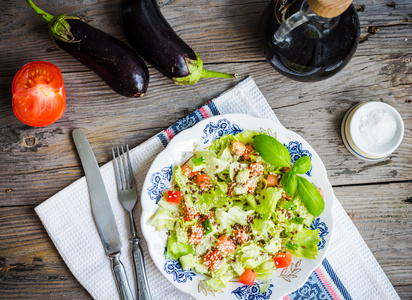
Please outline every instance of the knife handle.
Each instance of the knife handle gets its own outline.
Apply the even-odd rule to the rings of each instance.
[[[126,273],[123,265],[119,258],[120,254],[120,252],[110,256],[112,268],[113,272],[115,276],[117,286],[122,300],[134,300],[128,281]]]
[[[136,237],[131,240],[132,244],[132,253],[136,276],[138,288],[138,300],[152,300],[148,284],[142,250],[140,244],[139,245],[140,239]]]

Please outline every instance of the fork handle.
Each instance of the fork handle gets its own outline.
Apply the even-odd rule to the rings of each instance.
[[[138,295],[137,300],[152,300],[148,284],[142,250],[140,244],[140,238],[136,237],[131,240],[132,244],[132,253],[135,270],[137,282],[138,290]]]

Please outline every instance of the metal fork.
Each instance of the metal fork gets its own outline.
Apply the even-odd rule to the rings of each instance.
[[[114,166],[117,185],[117,192],[119,201],[128,213],[130,230],[132,237],[130,240],[132,244],[132,253],[138,290],[137,289],[138,300],[151,300],[151,297],[147,279],[143,257],[143,253],[139,243],[141,239],[137,236],[136,227],[132,212],[135,205],[138,199],[138,194],[135,180],[131,164],[129,149],[128,145],[126,145],[127,151],[125,155],[123,146],[121,146],[121,156],[118,145],[117,148],[117,159],[116,157],[114,149],[112,148]]]

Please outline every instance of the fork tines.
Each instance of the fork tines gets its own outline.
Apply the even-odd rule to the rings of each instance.
[[[126,145],[126,156],[125,154],[123,144],[121,147],[117,146],[117,158],[113,146],[112,149],[113,159],[116,178],[118,189],[122,190],[126,190],[132,188],[134,184],[134,178],[132,169],[130,156],[129,149],[128,145]],[[121,149],[121,155],[120,152],[120,147]]]

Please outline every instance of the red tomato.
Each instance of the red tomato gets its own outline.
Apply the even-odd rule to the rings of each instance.
[[[196,182],[199,187],[203,190],[207,188],[211,185],[211,180],[209,176],[205,174],[198,174],[196,178]]]
[[[186,177],[190,177],[194,175],[192,175],[192,170],[190,168],[187,164],[183,164],[181,168],[183,173]]]
[[[190,221],[198,217],[200,214],[195,207],[190,207],[184,206],[183,209],[184,217],[184,221]]]
[[[204,235],[204,231],[203,226],[197,224],[191,227],[191,233],[188,242],[190,244],[197,244],[201,243]]]
[[[256,177],[261,175],[262,173],[263,175],[264,167],[262,162],[255,162],[257,163],[252,163],[250,166],[250,175]]]
[[[250,160],[250,156],[251,154],[254,150],[252,145],[247,144],[243,156],[246,160]]]
[[[230,240],[226,234],[224,235],[223,235],[216,240],[216,245],[219,251],[224,255],[226,255],[230,253],[235,250],[235,246],[231,240]]]
[[[292,262],[292,254],[288,252],[284,252],[286,253],[279,253],[274,257],[274,261],[277,268],[284,268],[289,266]]]
[[[322,198],[324,198],[324,194],[323,190],[324,189],[318,188],[318,190]]]
[[[267,186],[270,187],[276,187],[274,186],[278,187],[280,186],[279,182],[280,176],[273,174],[269,174],[267,178]]]
[[[233,238],[238,244],[242,244],[247,242],[249,238],[249,236],[245,229],[238,229],[233,231]]]
[[[27,64],[20,69],[15,76],[12,83],[12,88],[13,98],[12,102],[13,110],[17,118],[24,123],[31,126],[40,127],[46,126],[52,124],[62,117],[66,107],[66,95],[62,75],[58,67],[51,63],[42,61],[35,61]]]
[[[246,149],[246,145],[239,141],[232,141],[231,146],[231,152],[232,152],[237,155],[241,156],[244,155]]]
[[[206,255],[203,260],[203,264],[207,267],[214,271],[216,271],[217,270],[219,266],[221,261],[220,256],[218,251],[212,251],[207,254]]]
[[[167,201],[171,203],[175,203],[179,204],[180,202],[181,196],[181,192],[179,191],[174,191],[168,190],[167,199]]]
[[[249,180],[249,182],[248,180],[245,186],[247,188],[247,192],[250,194],[253,194],[257,186],[257,183],[254,181]]]
[[[248,285],[254,285],[254,283],[257,273],[252,269],[246,269],[242,274],[239,279],[239,282]]]

